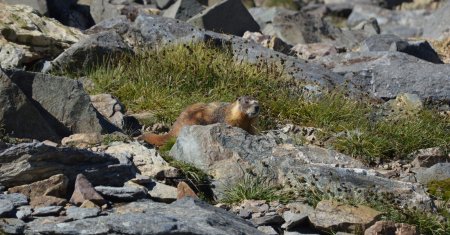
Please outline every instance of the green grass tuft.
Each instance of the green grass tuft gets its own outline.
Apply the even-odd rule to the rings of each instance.
[[[241,202],[245,200],[256,200],[277,201],[286,202],[292,199],[290,194],[283,192],[277,187],[271,184],[264,179],[258,176],[254,176],[247,173],[243,178],[235,184],[227,186],[224,192],[224,197],[222,200],[223,203],[232,204],[236,204]]]
[[[110,93],[118,97],[132,112],[147,111],[153,112],[157,121],[167,123],[174,122],[179,113],[188,105],[199,102],[227,101],[231,102],[241,95],[251,95],[259,100],[262,107],[258,130],[266,130],[274,128],[279,124],[293,123],[298,125],[322,128],[324,139],[331,139],[327,143],[337,150],[363,160],[368,163],[373,163],[379,160],[385,160],[404,158],[410,153],[418,149],[438,146],[448,149],[450,144],[450,119],[438,116],[434,110],[425,110],[416,115],[394,120],[382,120],[373,122],[373,115],[378,108],[367,99],[356,100],[349,98],[342,92],[337,91],[312,98],[304,96],[301,91],[302,84],[287,78],[279,66],[265,63],[256,64],[236,63],[231,53],[205,44],[196,44],[180,45],[150,50],[134,55],[126,55],[87,72],[95,85],[89,93]]]

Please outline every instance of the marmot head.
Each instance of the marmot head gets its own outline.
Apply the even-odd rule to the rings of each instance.
[[[258,116],[260,111],[260,109],[259,102],[255,99],[249,96],[241,96],[243,97],[239,97],[236,102],[238,102],[239,106],[239,110],[244,113],[250,118],[254,118]]]

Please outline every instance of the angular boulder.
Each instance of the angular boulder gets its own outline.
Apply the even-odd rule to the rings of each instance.
[[[91,132],[104,133],[109,133],[120,130],[110,123],[94,109],[87,94],[84,90],[80,82],[76,80],[39,73],[35,73],[18,70],[6,70],[5,72],[9,77],[22,91],[33,104],[39,112],[56,132],[60,137],[68,136],[73,133],[87,133]]]
[[[55,129],[50,125],[31,100],[27,98],[27,97],[19,87],[11,81],[9,77],[0,69],[0,123],[4,125],[3,127],[6,133],[14,137],[23,138],[30,138],[44,140],[44,139],[57,140],[61,138],[57,133]]]

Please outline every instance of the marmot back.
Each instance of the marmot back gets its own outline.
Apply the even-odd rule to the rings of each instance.
[[[182,112],[173,125],[171,130],[167,134],[157,135],[148,133],[142,135],[138,138],[156,146],[163,146],[171,137],[177,137],[182,127],[188,125],[205,125],[217,123],[225,123],[229,125],[239,127],[254,135],[255,130],[253,126],[256,121],[260,111],[259,104],[257,100],[247,96],[243,96],[238,98],[235,102],[231,103],[222,102],[204,103],[197,103],[189,106]]]

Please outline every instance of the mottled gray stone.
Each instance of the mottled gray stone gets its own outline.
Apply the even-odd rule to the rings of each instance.
[[[341,74],[345,74],[347,79],[351,80],[363,90],[376,97],[392,99],[401,93],[410,93],[418,95],[421,99],[431,99],[445,101],[450,100],[450,64],[436,64],[430,63],[404,53],[391,52],[354,52],[344,53],[322,57],[316,60],[333,71]]]
[[[26,205],[28,204],[28,199],[26,195],[19,193],[10,193],[8,194],[0,194],[0,199],[3,199],[8,200],[12,202],[15,208],[16,207]]]
[[[450,178],[450,163],[438,163],[429,168],[417,168],[413,170],[416,174],[415,176],[418,182],[423,184],[425,185],[432,181],[436,181],[445,180],[449,178]]]
[[[62,206],[49,206],[45,207],[41,207],[35,208],[33,213],[31,214],[34,216],[45,216],[54,215],[58,215],[59,213],[63,208]]]
[[[21,220],[25,220],[29,218],[32,214],[32,208],[29,206],[22,206],[18,208],[17,207],[16,217]]]
[[[4,199],[0,199],[0,217],[7,217],[11,214],[14,209],[14,207],[13,203],[9,200]]]
[[[95,217],[99,215],[100,211],[100,209],[96,208],[81,208],[72,206],[66,209],[66,213],[67,217],[68,217],[75,220],[79,220],[87,218]]]
[[[308,213],[294,213],[290,211],[287,211],[283,213],[283,218],[285,221],[285,223],[280,227],[286,230],[290,230],[306,222],[308,218]]]
[[[107,199],[113,201],[118,202],[131,201],[135,201],[141,199],[149,198],[149,196],[145,189],[136,187],[131,187],[127,186],[123,187],[114,187],[98,186],[94,189]]]
[[[375,172],[356,167],[338,167],[341,161],[337,157],[331,165],[326,159],[328,155],[323,155],[323,159],[309,157],[293,145],[278,145],[273,137],[250,135],[242,129],[221,124],[215,124],[206,126],[189,126],[183,127],[170,153],[175,159],[192,164],[210,174],[214,180],[214,191],[219,198],[227,185],[232,185],[242,179],[248,171],[267,179],[269,183],[279,184],[284,187],[290,187],[302,190],[312,185],[319,190],[325,192],[329,191],[338,196],[346,195],[346,192],[375,192],[382,195],[392,194],[402,204],[407,204],[427,208],[431,207],[431,200],[422,186],[417,184],[402,182],[378,176]]]

